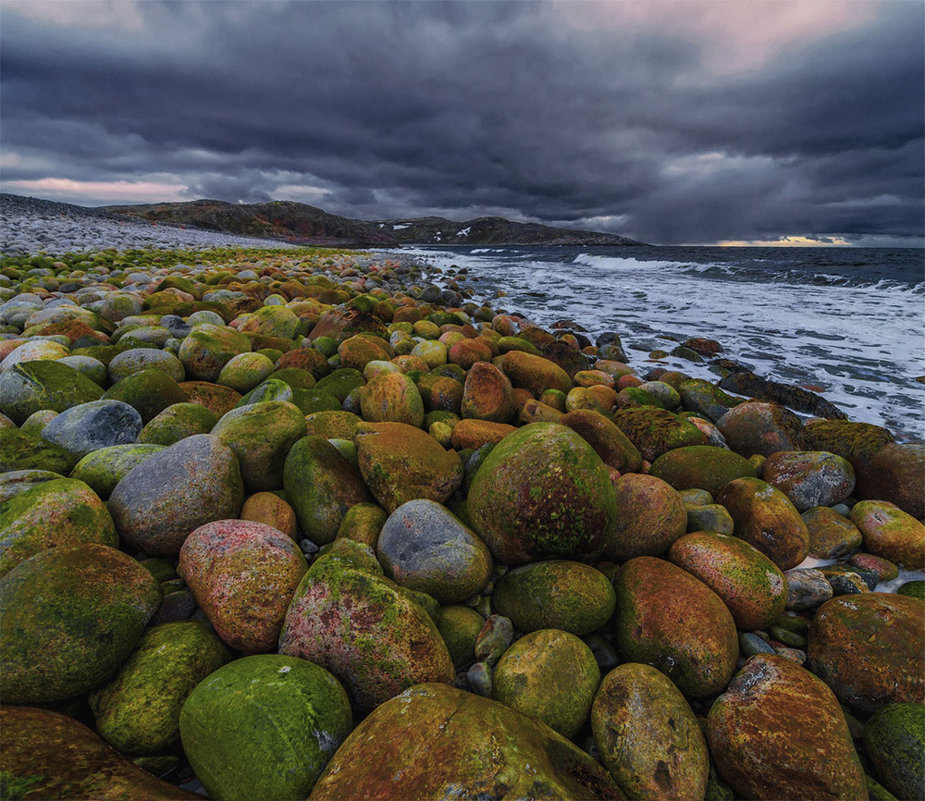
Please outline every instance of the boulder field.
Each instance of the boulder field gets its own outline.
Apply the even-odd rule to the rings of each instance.
[[[705,379],[627,363],[618,335],[609,331],[592,343],[576,323],[542,330],[523,317],[474,302],[459,270],[436,271],[399,258],[314,249],[132,250],[0,258],[0,798],[162,798],[265,799],[821,799],[914,798],[925,780],[925,604],[922,581],[896,578],[925,567],[925,449],[862,421],[806,419],[780,403],[732,395]]]

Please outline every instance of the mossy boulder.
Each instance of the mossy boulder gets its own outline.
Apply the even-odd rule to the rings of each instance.
[[[130,375],[108,389],[103,395],[103,399],[121,401],[137,410],[143,423],[147,423],[163,410],[173,404],[186,402],[188,399],[186,394],[176,381],[160,369],[150,368]]]
[[[268,305],[260,308],[253,312],[241,326],[239,330],[243,333],[259,334],[265,336],[292,339],[298,332],[300,324],[299,317],[290,309],[285,306],[277,305]]]
[[[109,746],[93,731],[70,716],[39,708],[7,705],[0,708],[0,741],[4,755],[0,781],[4,798],[105,799],[149,799],[153,801],[173,801],[202,799],[198,795],[157,778]]]
[[[742,403],[743,399],[729,394],[710,382],[700,379],[685,379],[678,384],[677,389],[684,408],[706,418],[715,423],[732,408]]]
[[[365,379],[359,369],[348,367],[343,367],[328,374],[318,380],[315,386],[315,390],[327,392],[343,402],[351,391],[365,385]]]
[[[921,600],[897,594],[871,593],[835,597],[820,606],[810,626],[807,649],[808,663],[811,670],[828,684],[842,702],[862,712],[873,712],[889,702],[922,703],[925,698],[925,656],[921,647],[925,637],[925,617]]]
[[[5,504],[13,498],[33,488],[49,481],[62,479],[66,476],[50,471],[33,469],[9,471],[0,473],[0,504]]]
[[[0,431],[0,464],[4,471],[33,470],[43,470],[66,475],[73,469],[79,457],[59,446],[40,438],[11,427],[2,427]]]
[[[668,559],[700,580],[716,593],[729,609],[738,628],[747,631],[767,628],[784,612],[788,598],[788,585],[784,574],[774,563],[758,550],[739,538],[707,531],[689,533],[675,541],[669,552]]]
[[[308,436],[297,441],[287,454],[283,474],[283,485],[286,495],[294,510],[302,532],[316,544],[325,544],[333,541],[348,510],[357,504],[370,502],[372,497],[357,468],[350,464],[327,439],[317,436]]]
[[[496,444],[500,442],[506,437],[516,431],[515,427],[508,424],[475,419],[466,419],[453,422],[450,441],[454,449],[461,450],[468,448],[475,450],[487,444]]]
[[[730,410],[717,422],[717,426],[724,437],[730,449],[746,457],[758,454],[766,456],[779,451],[795,451],[803,448],[804,438],[801,421],[793,412],[775,403],[760,401],[747,401]]]
[[[885,787],[899,798],[912,799],[920,795],[925,783],[925,707],[921,703],[889,703],[873,714],[864,727],[864,744],[878,776]]]
[[[572,382],[567,372],[554,362],[544,357],[521,351],[512,350],[497,359],[495,363],[510,380],[513,386],[526,388],[534,397],[539,397],[546,389],[556,389],[566,393],[572,388]]]
[[[489,362],[476,362],[468,371],[463,388],[460,410],[462,417],[505,423],[509,422],[515,411],[512,383],[503,372]]]
[[[673,542],[686,532],[687,514],[681,497],[668,483],[652,475],[638,474],[627,474],[622,476],[613,484],[617,510],[616,524],[605,540],[604,556],[622,562],[637,556],[664,556]]]
[[[388,517],[377,539],[376,554],[386,574],[401,586],[429,594],[442,604],[459,603],[473,596],[487,584],[492,571],[492,558],[487,546],[478,536],[442,505],[427,499],[415,499],[400,506]]]
[[[184,381],[179,385],[186,395],[189,402],[205,407],[218,419],[233,408],[240,402],[242,395],[232,388],[205,381]]]
[[[261,523],[242,520],[219,520],[195,529],[185,540],[179,554],[178,572],[188,585],[200,607],[224,642],[239,651],[254,653],[269,650],[276,644],[289,603],[307,569],[305,558],[293,539],[274,528]]]
[[[348,698],[337,679],[317,664],[284,655],[268,654],[245,657],[220,668],[193,690],[180,712],[180,729],[184,751],[200,781],[213,799],[253,799],[257,801],[294,801],[306,798],[325,765],[351,730],[353,722]]]
[[[342,439],[353,440],[359,425],[363,420],[359,415],[346,411],[327,410],[314,412],[306,415],[306,427],[308,436],[319,436],[326,439]]]
[[[356,440],[359,469],[365,482],[380,504],[390,513],[409,500],[424,498],[443,504],[462,482],[463,470],[459,455],[454,451],[445,449],[435,440],[420,429],[403,423],[388,422],[375,424],[365,423],[358,427]]]
[[[849,556],[862,545],[862,534],[851,520],[828,507],[811,507],[802,513],[801,517],[806,525],[810,537],[809,554],[821,559],[837,559]]]
[[[671,563],[657,558],[643,556],[628,561],[623,567],[615,584],[616,608],[613,626],[615,643],[623,660],[649,664],[665,673],[685,695],[697,698],[713,695],[725,688],[735,670],[739,647],[734,619],[720,597],[693,575]]]
[[[137,466],[154,454],[164,450],[164,446],[148,444],[126,444],[102,448],[86,455],[74,467],[70,477],[85,482],[103,500],[107,500],[118,482]]]
[[[427,681],[451,682],[456,674],[445,644],[429,614],[412,596],[389,580],[365,567],[357,567],[335,554],[327,554],[314,562],[300,584],[287,611],[279,642],[279,653],[300,657],[325,667],[343,682],[355,708],[368,711],[414,684]]]
[[[586,721],[600,681],[600,670],[591,649],[574,634],[555,629],[544,629],[527,634],[518,640],[507,649],[494,668],[492,694],[495,700],[544,723],[564,737],[573,738]]]
[[[601,413],[590,409],[579,409],[570,412],[559,418],[558,422],[570,428],[580,435],[589,443],[605,464],[623,473],[638,472],[642,466],[642,456],[637,448],[615,424]]]
[[[392,422],[403,423],[420,428],[424,419],[424,405],[418,388],[408,376],[398,372],[386,372],[373,377],[361,390],[360,400],[363,419],[369,422]]]
[[[628,407],[613,412],[613,421],[635,446],[646,460],[653,462],[666,451],[693,445],[705,445],[708,439],[706,434],[689,421],[669,411],[652,407]]]
[[[225,414],[213,428],[211,433],[222,443],[232,449],[237,457],[245,487],[252,491],[271,490],[282,488],[284,467],[287,456],[293,445],[305,436],[305,417],[297,407],[287,401],[268,401],[234,409]]]
[[[185,378],[185,371],[179,359],[171,352],[154,348],[147,347],[143,348],[130,348],[115,355],[109,363],[107,372],[110,382],[114,384],[134,373],[147,369],[154,368],[161,369],[177,382],[182,382]]]
[[[715,496],[731,481],[743,477],[756,477],[757,473],[755,468],[748,460],[729,449],[703,445],[698,445],[673,449],[659,456],[652,464],[650,474],[665,481],[677,490],[700,488]]]
[[[243,484],[237,458],[233,450],[211,435],[194,435],[154,454],[130,471],[114,488],[107,504],[121,538],[133,546],[155,556],[176,556],[190,531],[208,522],[237,517],[243,500]]]
[[[118,539],[112,519],[106,507],[93,490],[83,482],[68,478],[43,482],[9,500],[0,507],[0,577],[20,563],[39,552],[51,548],[90,542],[118,548]]]
[[[617,522],[616,503],[608,469],[590,445],[572,429],[555,423],[533,423],[520,428],[496,445],[482,464],[472,483],[468,498],[468,509],[473,526],[480,534],[497,560],[506,564],[517,564],[550,557],[576,558],[597,556]]]
[[[429,683],[413,687],[377,708],[348,737],[317,782],[311,797],[312,801],[339,801],[346,798],[433,799],[450,797],[469,798],[619,799],[623,797],[606,772],[596,761],[546,725],[493,700],[443,685]]]
[[[809,535],[806,525],[788,498],[780,491],[758,478],[745,477],[729,482],[716,499],[718,503],[727,508],[735,524],[734,533],[770,558],[780,569],[785,571],[797,566],[805,559],[809,549]]]
[[[840,801],[867,799],[868,795],[863,772],[843,712],[831,690],[814,675],[787,658],[774,654],[759,654],[751,657],[709,711],[707,731],[711,752],[721,775],[741,798],[758,799],[807,798]]]
[[[862,536],[864,549],[872,554],[884,558],[909,569],[925,569],[925,525],[889,501],[860,501],[851,509],[850,518],[860,531]]]
[[[108,679],[132,651],[161,601],[159,585],[148,571],[129,556],[104,544],[87,543],[47,549],[24,561],[0,579],[0,604],[5,612],[0,620],[0,644],[3,654],[2,689],[5,702],[21,704],[43,703],[65,699],[93,689]]]
[[[197,684],[232,658],[222,641],[204,624],[196,621],[177,621],[151,627],[145,631],[135,650],[110,682],[92,692],[89,701],[95,717],[97,730],[104,739],[123,753],[150,754],[167,749],[179,740],[179,715],[184,702]]]
[[[234,355],[222,368],[216,381],[219,384],[230,387],[243,394],[249,392],[276,372],[275,364],[264,354],[255,352]]]
[[[709,770],[709,758],[706,741],[693,711],[682,694],[665,674],[651,666],[639,663],[625,663],[612,670],[604,677],[591,707],[591,724],[594,740],[603,762],[619,787],[631,799],[671,798],[676,799],[702,799],[705,795]]]
[[[877,453],[886,445],[894,442],[894,437],[887,429],[872,424],[842,420],[812,420],[802,429],[806,447],[816,450],[834,453],[848,460],[857,472],[870,462]]]
[[[821,451],[785,451],[770,454],[764,463],[762,474],[763,480],[785,493],[799,513],[816,506],[828,507],[844,501],[851,495],[855,487],[855,473],[850,463],[844,458],[832,453]]]
[[[341,342],[337,350],[342,367],[362,371],[369,361],[388,361],[394,357],[395,353],[386,341],[377,336],[368,334],[357,334]]]
[[[184,338],[179,350],[178,355],[189,379],[216,382],[224,365],[235,356],[252,350],[251,341],[247,336],[232,328],[206,323],[199,323],[193,327],[189,334]]]
[[[138,442],[163,446],[169,446],[187,437],[199,434],[209,434],[219,420],[215,414],[202,405],[185,402],[180,402],[167,407],[147,423],[138,434]]]
[[[469,607],[461,605],[451,605],[442,608],[440,617],[437,623],[439,632],[443,638],[456,669],[460,670],[473,663],[475,658],[474,652],[476,640],[485,623],[485,619],[476,611]]]
[[[921,491],[925,483],[925,445],[920,443],[900,444],[889,443],[880,448],[870,460],[857,468],[857,496],[863,499],[877,499],[891,502],[910,515],[920,520],[925,518],[925,492]]]
[[[296,539],[298,530],[295,512],[291,505],[285,500],[272,492],[263,491],[254,494],[247,498],[240,512],[240,519],[263,523],[277,529],[292,539]]]
[[[588,634],[606,625],[614,611],[616,600],[613,586],[607,576],[589,565],[569,560],[548,560],[516,567],[508,571],[497,581],[492,597],[493,609],[511,620],[518,631],[529,632],[544,629],[559,629],[581,636]]]
[[[0,372],[0,411],[20,426],[33,413],[42,409],[49,409],[60,412],[73,406],[100,399],[103,395],[103,388],[73,368],[55,361],[44,360],[19,364]]]

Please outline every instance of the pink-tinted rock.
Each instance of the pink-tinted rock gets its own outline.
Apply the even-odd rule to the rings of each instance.
[[[220,637],[230,646],[249,654],[270,650],[276,643],[290,601],[307,567],[304,557],[291,538],[271,526],[256,522],[241,520],[221,520],[204,525],[192,532],[181,548],[178,569]]]

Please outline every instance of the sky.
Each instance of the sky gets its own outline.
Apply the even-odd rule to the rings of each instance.
[[[433,1],[133,0],[3,0],[0,10],[0,187],[3,191],[90,206],[213,198],[233,202],[295,199],[340,215],[371,220],[437,215],[461,221],[487,215],[616,233],[655,244],[825,244],[924,247],[925,239],[925,4],[919,0],[678,0]]]

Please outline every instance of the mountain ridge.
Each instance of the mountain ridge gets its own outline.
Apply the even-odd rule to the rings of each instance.
[[[519,223],[500,217],[482,217],[460,222],[440,217],[429,217],[363,221],[331,214],[317,207],[292,201],[273,201],[251,204],[240,204],[208,199],[194,201],[141,204],[126,204],[95,207],[97,211],[140,219],[153,223],[195,227],[207,230],[285,241],[295,244],[353,247],[399,247],[403,245],[546,245],[617,246],[646,244],[613,234],[548,226],[537,223]]]

